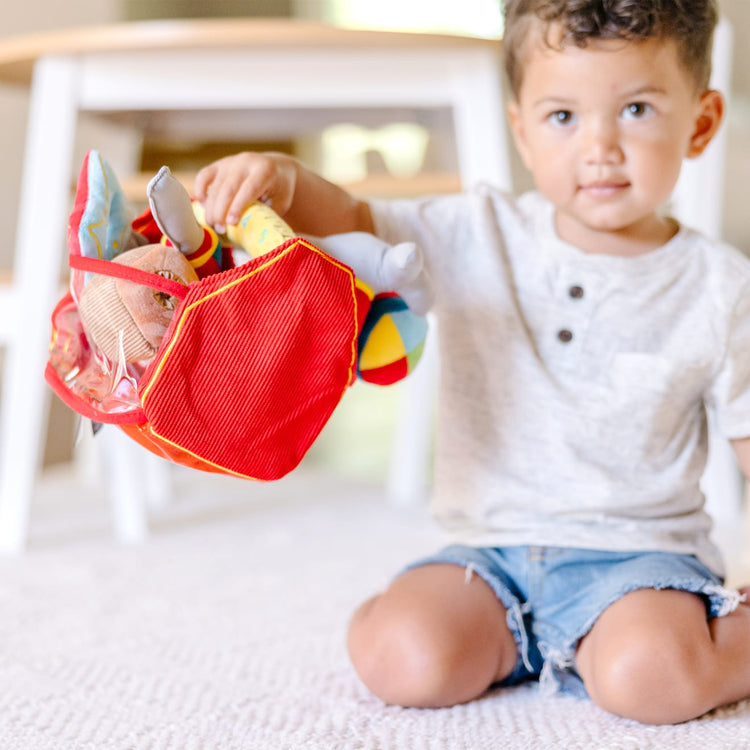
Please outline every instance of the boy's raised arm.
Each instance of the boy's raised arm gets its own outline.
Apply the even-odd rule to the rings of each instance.
[[[319,236],[351,231],[372,232],[374,228],[369,206],[310,170],[290,155],[270,152],[262,153],[242,152],[213,162],[197,174],[194,186],[195,197],[203,204],[208,223],[219,228],[238,222],[245,208],[258,199],[266,202],[298,232]]]

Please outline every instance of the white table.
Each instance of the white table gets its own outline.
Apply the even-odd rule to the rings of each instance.
[[[43,377],[52,306],[56,300],[66,253],[64,243],[71,187],[80,165],[74,163],[74,143],[81,112],[120,120],[135,129],[157,126],[164,132],[183,134],[191,128],[219,136],[228,129],[246,128],[248,135],[258,135],[259,125],[270,135],[290,131],[313,114],[337,112],[356,118],[358,112],[382,108],[448,108],[452,111],[460,178],[465,185],[484,179],[509,188],[510,176],[502,103],[498,42],[458,37],[338,29],[306,21],[238,20],[154,22],[85,28],[0,41],[0,82],[30,86],[31,96],[13,278],[0,295],[0,309],[5,310],[6,355],[0,418],[0,552],[21,551],[26,543],[29,508],[45,434],[48,393]],[[121,508],[137,501],[138,488],[124,471],[115,487],[121,494]],[[404,463],[393,471],[409,485],[419,478],[408,476],[408,465],[416,461],[399,451]]]

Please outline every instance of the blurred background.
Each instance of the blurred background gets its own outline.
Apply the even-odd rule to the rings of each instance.
[[[428,122],[406,109],[399,121],[386,125],[375,118],[370,126],[343,122],[298,139],[257,140],[217,142],[144,139],[140,174],[125,186],[136,205],[145,188],[145,179],[164,163],[187,178],[199,167],[223,155],[242,149],[277,149],[296,154],[333,180],[350,185],[363,195],[388,195],[446,191],[458,189],[454,154],[440,135],[452,127],[435,113]],[[51,30],[140,20],[218,17],[278,17],[311,19],[352,27],[452,33],[497,38],[502,36],[500,0],[462,0],[460,7],[448,0],[214,0],[86,0],[65,4],[51,0],[37,0],[33,3],[6,3],[0,38]],[[337,464],[338,468],[355,476],[378,477],[384,472],[391,441],[387,439],[400,398],[399,387],[384,389],[358,385],[355,394],[349,394],[306,461]],[[721,10],[733,24],[735,38],[731,100],[727,121],[728,153],[724,195],[724,239],[750,253],[750,222],[746,222],[745,187],[750,170],[750,49],[742,43],[750,25],[749,0],[720,0]],[[0,225],[4,226],[6,241],[0,247],[0,276],[10,273],[15,236],[29,94],[24,87],[0,86],[0,137]],[[67,461],[71,454],[75,430],[74,416],[53,398],[45,465]],[[80,152],[97,147],[106,155],[106,136],[93,121],[79,130]],[[528,183],[520,169],[513,179],[518,189]]]

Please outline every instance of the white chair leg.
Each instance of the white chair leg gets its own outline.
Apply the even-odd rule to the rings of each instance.
[[[104,464],[106,470],[103,476],[108,485],[105,489],[112,506],[114,532],[117,539],[126,544],[141,544],[148,536],[147,513],[146,509],[148,498],[148,480],[143,469],[143,459],[148,455],[146,451],[117,428],[112,426],[104,426],[97,439],[102,441]]]
[[[75,449],[76,475],[81,484],[87,487],[96,487],[109,500],[113,516],[113,528],[117,539],[128,544],[139,543],[148,536],[148,510],[164,510],[174,499],[172,464],[140,447],[117,428],[112,426],[104,426],[98,434],[93,435],[90,424],[87,420],[83,420]]]
[[[148,508],[155,510],[165,510],[174,500],[173,464],[144,449],[141,453],[140,461],[142,461],[146,480],[146,500]]]

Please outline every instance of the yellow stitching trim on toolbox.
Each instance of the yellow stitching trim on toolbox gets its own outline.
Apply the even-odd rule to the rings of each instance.
[[[177,324],[171,341],[160,361],[142,395],[141,401],[144,406],[150,392],[162,371],[168,358],[176,345],[187,316],[190,311],[204,302],[240,283],[272,265],[290,252],[300,244],[323,257],[337,267],[347,272],[350,280],[350,287],[354,304],[354,329],[357,329],[357,303],[355,289],[354,275],[349,268],[322,252],[318,248],[303,240],[299,239],[276,256],[270,259],[265,263],[252,269],[249,273],[242,276],[190,304],[183,312]],[[356,361],[356,337],[354,337],[352,348],[352,357],[349,368],[349,381]]]
[[[358,308],[356,290],[356,280],[354,275],[348,267],[340,263],[307,242],[299,240],[277,256],[246,275],[206,297],[196,301],[183,314],[172,342],[165,353],[159,365],[145,391],[141,400],[145,402],[147,395],[161,370],[165,360],[171,351],[178,332],[182,325],[186,313],[194,306],[218,293],[224,289],[229,288],[240,281],[269,266],[299,244],[301,244],[322,256],[334,265],[345,271],[348,275],[354,308],[353,327],[356,332],[358,320]],[[173,441],[161,435],[154,428],[149,422],[148,429],[153,436],[180,451],[224,473],[238,477],[262,482],[270,481],[232,470],[198,455]],[[352,338],[351,358],[348,369],[347,380],[339,398],[339,404],[350,384],[356,363],[357,345],[357,335]]]
[[[358,304],[356,292],[356,280],[353,273],[350,276],[351,289],[354,311],[353,329],[356,332],[352,339],[352,350],[349,368],[348,381],[350,383],[356,368],[357,358],[358,336]]]
[[[360,284],[351,269],[325,253],[316,247],[304,241],[300,241],[304,246],[322,256],[334,265],[343,270],[348,274],[354,310],[353,329],[357,332],[358,322],[358,305],[356,291],[356,287]],[[354,335],[352,342],[352,352],[349,367],[347,383],[351,381],[356,365],[358,335]],[[363,285],[366,294],[367,285]],[[342,393],[342,398],[345,391],[345,389]]]
[[[296,245],[292,245],[281,253],[260,266],[253,268],[250,272],[219,288],[210,294],[197,300],[189,305],[183,312],[177,324],[170,343],[160,361],[143,393],[142,402],[146,400],[150,391],[161,373],[169,356],[176,345],[187,316],[195,307],[251,277],[260,271],[265,269],[284,256]]]
[[[258,478],[251,475],[235,471],[213,462],[193,452],[162,436],[156,432],[150,424],[148,426],[150,433],[161,441],[196,459],[201,462],[217,469],[223,473],[229,474],[240,478],[249,479],[254,481],[265,482],[270,481]]]

